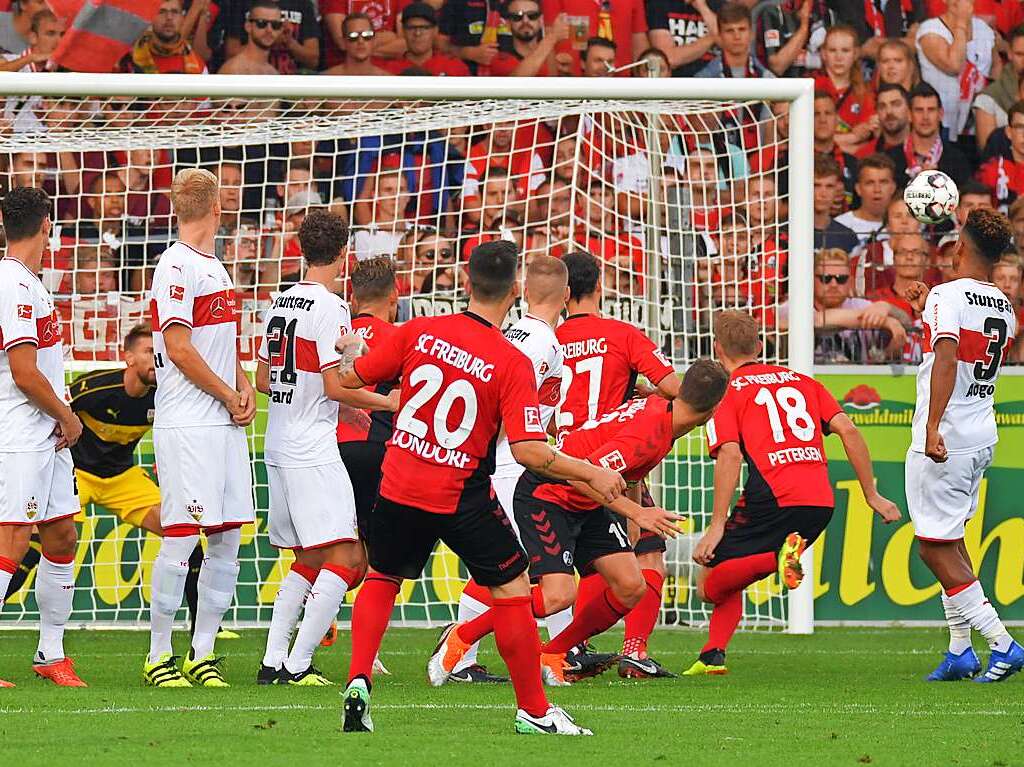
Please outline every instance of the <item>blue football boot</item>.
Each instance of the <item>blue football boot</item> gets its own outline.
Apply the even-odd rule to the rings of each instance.
[[[993,650],[990,656],[988,667],[984,673],[974,679],[975,682],[984,683],[1001,682],[1024,669],[1024,647],[1014,641],[1006,652],[998,652]]]
[[[941,664],[927,677],[927,681],[957,681],[972,678],[980,672],[982,667],[979,659],[973,649],[969,647],[959,655],[947,651]]]

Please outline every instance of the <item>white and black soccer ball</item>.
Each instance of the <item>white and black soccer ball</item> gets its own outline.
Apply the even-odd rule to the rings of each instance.
[[[912,215],[919,221],[926,224],[937,224],[952,216],[959,203],[959,191],[954,181],[946,174],[937,170],[923,170],[909,183],[904,192],[904,200]]]

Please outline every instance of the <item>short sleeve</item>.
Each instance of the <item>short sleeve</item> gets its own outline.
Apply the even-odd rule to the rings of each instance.
[[[763,33],[763,44],[767,55],[771,55],[775,53],[783,47],[783,18],[781,9],[774,7],[767,10],[762,17],[761,22]]]
[[[666,7],[666,3],[662,0],[648,0],[646,10],[646,18],[647,24],[650,30],[666,30],[669,28]]]
[[[648,28],[643,0],[634,0],[631,22],[632,27],[631,31],[633,34],[648,33]]]
[[[152,287],[152,299],[156,309],[156,316],[154,320],[154,330],[163,331],[167,326],[177,323],[193,328],[193,308],[195,297],[195,282],[192,267],[186,262],[181,264],[169,263],[157,268]]]
[[[628,345],[631,367],[639,372],[655,386],[668,375],[674,373],[674,369],[654,342],[641,331],[631,327]]]
[[[339,300],[327,305],[328,309],[323,312],[317,334],[316,342],[318,358],[321,371],[337,366],[341,360],[341,355],[336,351],[335,344],[338,338],[352,332],[350,313],[347,304]]]
[[[664,445],[672,445],[673,441],[664,431],[671,428],[671,417],[659,417],[654,420],[646,417],[633,421],[623,428],[619,433],[592,452],[586,459],[591,463],[620,472],[624,475],[633,474],[630,481],[641,479],[634,474],[643,468],[658,465],[666,455]],[[661,413],[665,413],[665,407],[660,407]]]
[[[32,343],[38,346],[38,336],[36,320],[37,310],[30,290],[19,282],[5,287],[0,291],[0,339],[2,339],[4,352],[20,343]]]
[[[739,400],[734,390],[730,388],[714,412],[713,417],[705,424],[705,432],[708,443],[708,453],[710,457],[715,458],[721,446],[731,442],[740,443],[740,435]]]
[[[320,27],[318,20],[316,9],[311,1],[306,3],[306,7],[302,11],[302,19],[300,27],[300,42],[313,38],[319,39],[320,35]]]
[[[376,345],[365,355],[356,359],[353,367],[354,371],[365,384],[370,385],[393,381],[399,377],[406,352],[407,340],[412,323],[406,323]]]
[[[537,391],[531,364],[527,357],[521,353],[515,352],[503,371],[500,394],[500,406],[502,422],[510,443],[537,440],[546,441],[547,436],[542,423]]]
[[[933,346],[936,341],[942,338],[949,338],[959,342],[960,338],[962,302],[958,298],[959,294],[956,290],[937,287],[931,290],[927,298],[923,318],[930,332],[930,342]]]
[[[829,390],[822,384],[818,381],[812,381],[817,393],[820,422],[822,427],[822,431],[825,435],[829,433],[828,425],[833,418],[840,413],[844,412],[841,406]]]
[[[261,362],[268,363],[269,361],[269,353],[267,347],[267,338],[266,327],[264,327],[264,332],[260,335],[257,351],[257,360]]]

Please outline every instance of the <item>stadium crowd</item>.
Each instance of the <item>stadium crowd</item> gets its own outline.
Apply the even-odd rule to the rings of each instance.
[[[768,0],[759,3],[712,0],[319,0],[163,0],[151,25],[123,58],[117,71],[144,73],[385,76],[814,77],[815,324],[818,362],[918,362],[923,338],[921,317],[900,293],[909,282],[948,280],[956,228],[973,208],[992,205],[1008,213],[1017,234],[1016,250],[1006,253],[993,278],[1022,316],[1021,276],[1024,259],[1024,133],[1024,4],[1016,0]],[[416,297],[458,301],[469,250],[488,239],[514,238],[527,261],[535,254],[585,249],[604,259],[606,297],[646,296],[653,249],[662,260],[661,279],[677,278],[674,321],[698,329],[718,307],[750,308],[768,331],[786,328],[788,105],[777,102],[665,117],[655,127],[661,146],[647,151],[651,125],[646,116],[629,113],[548,119],[524,117],[490,124],[344,139],[189,149],[21,152],[0,156],[0,187],[42,186],[57,200],[56,230],[44,270],[45,285],[62,298],[67,341],[80,359],[115,359],[120,336],[143,314],[143,296],[156,258],[174,237],[167,191],[175,168],[197,163],[216,172],[221,185],[222,224],[217,251],[240,289],[244,320],[253,323],[271,293],[296,280],[302,262],[295,233],[310,208],[326,207],[349,220],[354,232],[351,261],[384,254],[394,257],[401,279],[404,318],[416,313]],[[3,133],[57,133],[90,124],[131,125],[134,119],[171,120],[183,106],[142,105],[118,99],[76,100],[8,97],[0,124]],[[47,71],[66,28],[42,0],[14,0],[0,18],[1,71]],[[902,204],[902,188],[929,167],[943,170],[959,184],[961,198],[955,219],[937,226],[920,226]],[[210,121],[262,119],[282,106],[230,101],[187,105]],[[1024,360],[1018,343],[1012,361]]]

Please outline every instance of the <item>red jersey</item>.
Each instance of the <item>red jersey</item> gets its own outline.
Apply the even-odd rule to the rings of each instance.
[[[441,53],[436,53],[422,64],[417,64],[404,57],[393,59],[383,59],[374,62],[379,66],[393,75],[399,75],[405,70],[411,67],[419,66],[428,71],[434,76],[456,76],[467,77],[471,74],[466,64],[460,59]]]
[[[615,67],[621,67],[633,62],[633,34],[647,34],[648,28],[643,0],[618,0],[606,3],[599,0],[541,0],[545,24],[552,24],[562,12],[570,17],[585,17],[589,20],[588,37],[602,37],[613,41],[616,45]],[[555,51],[572,53],[574,71],[579,74],[579,53],[573,50],[571,40],[558,43]],[[622,76],[628,76],[630,72],[624,72]]]
[[[385,442],[391,437],[393,414],[388,411],[373,411],[369,413],[371,421],[369,429],[360,429],[339,419],[337,427],[337,442],[364,441]],[[396,326],[369,314],[359,313],[351,321],[353,333],[361,337],[370,349],[386,341],[398,330]],[[398,383],[397,379],[371,386],[366,389],[386,396]]]
[[[645,478],[670,452],[674,443],[672,420],[672,403],[658,396],[652,396],[645,399],[633,399],[562,437],[560,448],[564,453],[619,472],[627,482],[637,482]],[[600,504],[596,503],[566,483],[552,482],[539,485],[534,491],[534,497],[555,503],[564,510],[584,512],[599,508]]]
[[[383,462],[380,495],[394,502],[433,513],[450,514],[482,504],[491,496],[490,482],[498,433],[503,425],[510,443],[545,439],[532,365],[529,359],[506,340],[499,329],[474,313],[465,312],[455,315],[419,318],[409,321],[355,362],[355,373],[369,386],[402,377],[401,400]]]
[[[815,89],[827,92],[832,96],[836,103],[838,119],[838,133],[847,133],[856,125],[867,121],[875,112],[875,99],[870,89],[865,87],[859,96],[853,92],[853,86],[849,86],[841,92],[826,73],[820,72],[815,77]]]
[[[572,315],[555,330],[564,355],[562,398],[556,417],[556,425],[560,431],[581,428],[584,423],[612,410],[627,401],[632,395],[638,374],[642,374],[655,385],[668,375],[674,373],[674,369],[654,343],[639,329],[624,322],[591,314]]]
[[[706,428],[710,457],[715,458],[720,447],[729,442],[738,443],[748,465],[749,476],[737,506],[781,508],[799,506],[832,507],[834,502],[823,444],[830,419],[843,411],[834,398],[820,382],[780,366],[750,362],[733,372],[726,393]]]

